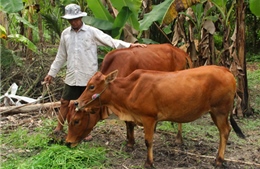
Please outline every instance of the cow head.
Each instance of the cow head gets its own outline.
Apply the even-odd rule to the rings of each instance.
[[[81,141],[92,131],[94,126],[96,125],[98,121],[105,119],[108,117],[108,109],[105,107],[88,109],[88,108],[77,110],[77,102],[75,101],[71,101],[69,106],[69,110],[67,115],[68,127],[68,134],[66,138],[66,145],[70,147],[74,147]]]
[[[101,72],[97,72],[89,81],[84,91],[78,99],[77,101],[78,103],[78,109],[90,108],[94,108],[99,107],[103,104],[106,102],[101,102],[101,100],[105,101],[110,99],[107,97],[106,97],[102,99],[101,98],[103,94],[106,90],[110,82],[114,81],[118,73],[118,70],[115,70],[107,75],[103,75]]]

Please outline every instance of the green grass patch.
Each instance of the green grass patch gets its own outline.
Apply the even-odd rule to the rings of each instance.
[[[18,148],[27,149],[33,149],[41,147],[46,147],[49,140],[49,139],[47,134],[42,132],[33,133],[33,134],[28,132],[30,131],[28,129],[24,129],[20,127],[18,129],[0,138],[1,142],[1,143],[6,145],[7,146]]]
[[[260,113],[260,69],[256,69],[258,70],[251,71],[247,71],[247,76],[248,82],[249,92],[250,98],[249,96],[250,101],[250,105],[252,106],[255,111],[256,112]],[[260,64],[258,64],[258,67],[260,67]]]
[[[44,169],[48,168],[57,169],[78,169],[85,168],[83,169],[92,168],[107,168],[103,165],[109,164],[109,160],[106,158],[107,150],[103,147],[96,145],[81,144],[74,148],[69,148],[64,145],[59,145],[55,144],[49,145],[51,139],[49,136],[52,131],[53,126],[55,119],[45,119],[42,124],[43,126],[36,127],[33,131],[29,131],[29,129],[20,127],[15,130],[9,132],[5,134],[1,134],[0,143],[1,141],[1,169]]]
[[[6,169],[13,168],[27,169],[32,168],[36,169],[57,168],[71,169],[88,168],[99,167],[100,169],[103,165],[103,164],[106,159],[105,153],[105,149],[101,147],[91,148],[90,148],[85,145],[84,147],[80,146],[74,149],[68,148],[66,146],[58,145],[53,145],[45,149],[38,153],[38,154],[26,159],[21,160],[23,158],[19,157],[15,159],[16,163],[11,162],[7,161],[3,163],[1,167]]]
[[[185,138],[191,139],[194,138],[200,138],[207,141],[212,142],[218,142],[219,140],[219,132],[217,128],[211,119],[208,113],[207,115],[192,122],[188,123],[183,123],[182,128],[182,133],[184,141],[185,143]],[[254,135],[258,135],[259,130],[260,126],[260,119],[256,117],[253,117],[249,118],[235,119],[245,136],[248,137],[254,138]],[[166,131],[168,132],[177,133],[177,123],[173,123],[173,125],[172,126],[171,122],[166,121],[158,124],[157,129],[158,130]],[[248,141],[247,139],[242,139],[237,136],[235,132],[232,127],[229,137],[229,140],[236,143],[236,144],[245,145],[249,142]],[[260,145],[260,139],[255,140],[250,143],[256,145],[256,147]]]
[[[219,137],[218,130],[212,121],[212,124],[209,124],[210,119],[211,120],[209,116],[209,120],[207,119],[201,118],[189,123],[183,123],[182,126],[182,132],[183,138],[185,141],[185,137],[190,138],[197,138],[199,134],[200,135],[202,139],[203,138],[207,140],[214,141]],[[173,125],[172,126],[171,122],[165,121],[166,122],[159,123],[159,125],[157,127],[158,130],[160,130],[172,132],[177,133],[177,123],[173,123]],[[210,115],[206,115],[204,116],[208,116]]]

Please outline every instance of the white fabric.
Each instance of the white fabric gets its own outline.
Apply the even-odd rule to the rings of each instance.
[[[22,105],[21,101],[28,103],[32,103],[37,101],[38,99],[37,100],[35,99],[23,96],[20,96],[16,95],[16,93],[18,89],[18,85],[15,83],[13,83],[9,88],[7,92],[4,95],[0,96],[0,101],[3,97],[4,99],[4,105],[7,106],[18,106]]]
[[[87,16],[87,13],[85,12],[81,12],[80,6],[75,4],[70,4],[66,6],[65,9],[65,15],[61,17],[63,18],[66,19],[73,19],[82,17]]]
[[[113,48],[125,48],[130,47],[131,43],[129,43],[119,40],[114,39],[110,36],[104,33],[96,28],[83,24],[82,28],[76,33],[71,27],[66,28],[62,33],[59,48],[55,59],[52,64],[50,69],[48,75],[55,77],[63,65],[67,62],[67,69],[66,74],[65,83],[71,86],[86,86],[88,81],[98,69],[97,46],[109,46]]]

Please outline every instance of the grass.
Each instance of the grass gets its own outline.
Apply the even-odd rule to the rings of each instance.
[[[103,164],[105,160],[106,162],[105,149],[101,147],[93,148],[86,147],[80,146],[76,149],[71,149],[61,145],[53,145],[49,147],[44,149],[35,155],[30,157],[26,159],[19,155],[15,157],[16,156],[12,156],[9,161],[12,160],[12,163],[7,161],[3,163],[2,164],[1,168],[11,169],[14,168],[26,169],[33,168],[37,169],[54,168],[67,168],[71,169],[84,168],[93,168],[95,167],[100,168],[104,165]],[[14,161],[16,162],[14,164],[13,161]]]
[[[43,124],[44,125],[34,129],[34,131],[30,133],[28,129],[20,127],[13,131],[7,134],[2,134],[0,139],[1,143],[1,169],[12,169],[17,168],[22,169],[26,169],[35,168],[33,169],[50,168],[56,169],[62,168],[66,169],[95,168],[100,168],[104,167],[104,162],[109,163],[109,161],[106,157],[106,152],[107,150],[103,147],[95,146],[94,148],[86,145],[80,145],[75,148],[71,149],[63,145],[56,145],[58,144],[49,145],[50,138],[49,135],[52,131],[49,125],[53,123],[50,119],[46,119]]]
[[[260,63],[258,63],[258,69],[253,71],[248,70],[247,73],[248,85],[249,89],[249,93],[250,97],[249,97],[251,105],[256,112],[260,113],[260,68]]]

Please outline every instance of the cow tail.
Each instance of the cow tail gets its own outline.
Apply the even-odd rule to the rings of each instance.
[[[237,124],[233,117],[232,112],[230,115],[230,121],[231,125],[233,128],[238,137],[245,139],[245,136],[238,125]]]
[[[186,59],[187,62],[186,63],[186,69],[193,68],[193,64],[189,56],[187,54]]]

